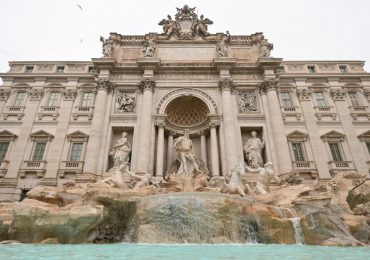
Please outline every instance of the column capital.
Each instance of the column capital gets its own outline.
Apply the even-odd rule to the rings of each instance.
[[[9,89],[0,89],[0,100],[2,101],[6,101],[9,97],[11,93],[11,90]]]
[[[210,128],[214,128],[218,126],[220,123],[217,119],[217,121],[215,120],[211,120],[209,123]]]
[[[110,81],[109,80],[109,79],[102,78],[97,80],[97,90],[104,90],[108,92],[114,89],[114,88],[116,84]]]
[[[274,78],[270,78],[272,79],[267,79],[263,81],[258,84],[258,87],[260,91],[260,93],[265,93],[270,90],[276,90],[278,82],[278,80]]]
[[[64,100],[70,101],[74,101],[77,95],[77,89],[66,89],[62,91],[63,99]]]
[[[232,91],[234,90],[236,85],[235,84],[232,79],[233,78],[228,77],[226,78],[220,78],[219,81],[219,87],[221,91],[225,91],[227,90]]]
[[[154,89],[156,85],[155,79],[153,78],[143,78],[140,83],[139,86],[140,90],[144,92],[145,90],[149,90],[154,91]]]
[[[201,129],[203,130],[200,130],[197,132],[199,136],[204,136],[206,133],[205,129]]]
[[[155,123],[155,125],[159,127],[160,128],[165,128],[166,126],[166,124],[164,120],[157,120]]]
[[[311,99],[312,90],[310,89],[297,89],[297,94],[299,98],[299,100],[304,101],[310,101]]]
[[[30,100],[35,101],[40,101],[42,98],[44,94],[44,89],[32,88],[29,92]]]
[[[345,90],[344,90],[340,88],[331,88],[330,91],[330,96],[332,97],[333,101],[345,101]]]

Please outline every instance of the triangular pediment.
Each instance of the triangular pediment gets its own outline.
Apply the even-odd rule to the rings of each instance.
[[[17,138],[17,135],[14,134],[6,130],[4,130],[0,132],[0,138]]]
[[[87,140],[89,136],[86,134],[80,131],[75,131],[73,132],[68,134],[67,137],[70,140],[76,139],[80,139]]]
[[[321,136],[321,138],[326,139],[341,139],[345,137],[345,135],[344,134],[334,130],[331,131]]]
[[[37,131],[31,134],[30,137],[35,138],[53,138],[55,137],[51,134],[43,130],[38,130],[40,131]]]
[[[287,138],[290,139],[305,139],[309,136],[305,133],[301,132],[297,130],[294,131],[287,135]]]
[[[367,131],[359,135],[358,138],[363,139],[370,139],[370,130]]]

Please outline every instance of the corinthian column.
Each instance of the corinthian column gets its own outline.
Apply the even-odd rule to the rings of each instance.
[[[290,156],[289,148],[285,132],[285,129],[281,112],[278,97],[276,91],[278,81],[275,79],[267,79],[258,85],[262,94],[266,94],[267,98],[268,108],[269,117],[271,121],[271,125],[274,143],[277,150],[276,152],[278,161],[280,174],[288,173],[292,172],[292,162]]]
[[[164,131],[165,123],[162,121],[160,121],[156,123],[158,127],[157,149],[157,153],[156,170],[156,176],[163,176],[163,172],[164,154]]]
[[[107,79],[99,79],[97,82],[97,93],[94,105],[94,112],[91,125],[91,129],[88,143],[86,151],[85,161],[84,168],[84,173],[89,174],[96,174],[97,168],[98,159],[103,155],[100,153],[101,149],[101,142],[106,141],[101,138],[102,137],[104,117],[105,113],[107,96],[107,92],[113,89],[114,84]]]
[[[241,147],[238,147],[238,143],[236,138],[241,135],[237,131],[237,117],[233,107],[232,102],[231,93],[235,86],[234,85],[232,79],[227,77],[228,78],[222,78],[219,82],[219,86],[221,91],[222,99],[223,122],[224,124],[224,135],[226,152],[227,170],[229,170],[235,166],[238,162],[238,149]]]
[[[140,119],[139,126],[140,124],[138,144],[137,163],[137,172],[149,173],[149,168],[151,145],[152,116],[152,97],[155,85],[155,80],[152,78],[145,78],[141,81],[140,88],[143,93],[143,97],[142,102]]]
[[[210,130],[211,148],[211,160],[212,176],[218,176],[220,175],[219,170],[219,157],[217,139],[217,132],[216,128],[217,124],[213,122],[211,122],[210,125]]]

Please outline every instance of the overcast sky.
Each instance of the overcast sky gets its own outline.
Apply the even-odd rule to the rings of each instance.
[[[134,1],[120,0],[0,0],[0,72],[8,72],[8,61],[21,60],[89,60],[93,57],[101,57],[101,44],[98,39],[100,35],[107,37],[110,32],[132,35],[141,35],[150,32],[162,32],[162,27],[156,24],[168,14],[173,15],[177,12],[175,7],[182,7],[185,3],[192,7],[196,6],[199,13],[214,21],[214,25],[208,26],[211,33],[230,31],[231,35],[250,34],[257,32],[264,32],[266,38],[275,45],[271,56],[283,58],[287,60],[366,60],[366,70],[370,71],[370,1],[364,0],[281,0],[277,1],[257,0],[189,0],[185,1],[165,0],[138,0]]]

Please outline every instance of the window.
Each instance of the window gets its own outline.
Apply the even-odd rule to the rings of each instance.
[[[307,66],[307,68],[310,74],[311,73],[315,73],[315,66]]]
[[[5,159],[9,145],[9,142],[0,142],[0,161],[6,160]]]
[[[358,96],[356,92],[350,92],[348,93],[350,101],[352,105],[352,106],[357,107],[361,106]]]
[[[291,96],[290,92],[281,92],[281,96],[283,107],[287,108],[288,107],[293,107]]]
[[[347,66],[345,65],[340,65],[339,68],[341,72],[342,73],[346,73],[347,71]]]
[[[47,106],[52,107],[54,107],[58,105],[59,98],[60,94],[57,92],[51,92],[48,99]]]
[[[323,92],[315,92],[314,95],[315,101],[317,106],[323,107],[327,105],[326,104],[325,98]]]
[[[334,162],[335,161],[343,161],[343,157],[341,152],[340,145],[338,142],[332,142],[334,143],[329,143],[329,145],[330,151]]]
[[[370,142],[367,142],[366,145],[367,149],[370,155]]]
[[[44,154],[46,146],[46,142],[36,142],[35,145],[34,152],[32,158],[33,161],[42,161],[43,159]]]
[[[22,106],[24,102],[26,95],[26,93],[24,92],[17,92],[13,103],[13,106]]]
[[[26,73],[32,73],[34,68],[33,66],[26,66]]]
[[[70,161],[80,161],[81,153],[82,153],[83,143],[72,143],[72,146],[70,154]]]
[[[302,143],[292,143],[292,147],[294,155],[295,161],[305,161],[305,155],[304,157],[303,147]]]
[[[64,73],[64,71],[65,67],[63,66],[57,66],[57,73]]]
[[[93,93],[91,92],[84,92],[82,96],[81,105],[83,107],[91,107],[92,105],[93,97]]]

